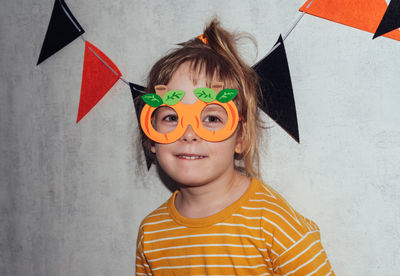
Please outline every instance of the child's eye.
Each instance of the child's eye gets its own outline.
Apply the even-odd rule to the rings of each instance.
[[[209,130],[214,131],[218,131],[224,128],[225,125],[228,119],[227,113],[223,107],[217,104],[211,104],[206,106],[203,110],[201,114],[201,120],[203,127]]]
[[[175,115],[168,115],[163,117],[163,121],[168,121],[173,122],[178,121],[178,116],[174,114]]]
[[[221,119],[216,116],[210,115],[208,116],[204,119],[204,122],[215,123],[222,123]]]
[[[209,114],[211,115],[207,115],[202,119],[202,123],[203,127],[211,131],[218,131],[224,128],[224,127],[226,123],[225,117],[224,119],[223,116],[218,115],[220,114],[213,115]]]
[[[166,106],[161,106],[156,109],[153,113],[152,120],[152,125],[154,129],[161,133],[168,133],[174,130],[178,124],[179,118],[177,114],[174,109],[171,108]]]

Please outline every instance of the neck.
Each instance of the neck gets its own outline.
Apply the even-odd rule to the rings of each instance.
[[[179,213],[186,217],[193,218],[200,218],[210,216],[224,209],[239,199],[246,191],[250,184],[250,179],[236,171],[232,167],[232,171],[228,171],[217,179],[205,184],[193,187],[194,186],[180,186],[180,192],[176,197],[175,202],[175,206]]]

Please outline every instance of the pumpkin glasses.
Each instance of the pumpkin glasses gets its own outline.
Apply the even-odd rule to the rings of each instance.
[[[140,121],[141,127],[147,137],[158,143],[171,143],[176,141],[183,136],[189,124],[195,133],[203,139],[212,142],[223,141],[232,135],[236,128],[239,121],[238,109],[232,99],[237,95],[238,91],[234,89],[222,89],[218,94],[211,88],[195,88],[194,93],[198,99],[194,104],[183,104],[181,100],[186,92],[179,90],[171,90],[165,93],[162,98],[157,94],[151,93],[142,96],[143,101],[146,103],[141,112]],[[167,91],[167,87],[159,84],[156,88],[157,93],[161,90]]]

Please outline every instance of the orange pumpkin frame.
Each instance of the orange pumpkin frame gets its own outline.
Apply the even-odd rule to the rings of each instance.
[[[168,133],[161,133],[154,129],[151,123],[151,119],[153,112],[159,107],[151,107],[150,105],[146,104],[141,111],[140,122],[142,129],[148,138],[158,143],[173,143],[183,136],[188,126],[190,124],[196,134],[203,139],[212,142],[217,142],[222,141],[230,137],[235,130],[239,121],[238,109],[232,100],[226,103],[222,103],[216,100],[207,103],[199,99],[193,104],[184,104],[179,102],[174,105],[169,105],[163,104],[159,106],[167,106],[174,109],[178,116],[178,123],[175,129]],[[223,129],[216,131],[211,131],[203,127],[200,121],[200,116],[203,109],[209,104],[218,104],[224,108],[228,115],[228,120]]]

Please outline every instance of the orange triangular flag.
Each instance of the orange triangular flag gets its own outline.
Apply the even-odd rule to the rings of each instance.
[[[77,123],[91,110],[112,87],[117,81],[120,78],[121,74],[119,70],[113,62],[103,53],[92,44],[86,40],[85,45],[85,50],[83,71],[81,89],[81,93],[78,112]]]
[[[363,30],[374,34],[377,29],[388,6],[384,0],[307,0],[305,4],[300,9],[300,11],[329,20]],[[400,41],[400,31],[396,29],[384,35],[385,36]]]

